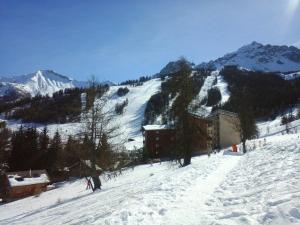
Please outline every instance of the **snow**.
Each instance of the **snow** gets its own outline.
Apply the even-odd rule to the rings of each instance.
[[[74,80],[68,77],[61,75],[50,70],[39,70],[35,73],[25,75],[7,78],[3,77],[0,77],[0,82],[3,86],[0,85],[0,96],[5,94],[11,89],[15,89],[21,93],[27,93],[32,96],[41,95],[47,95],[52,96],[54,92],[68,88],[82,87],[86,86],[86,82],[82,82]]]
[[[118,133],[122,134],[117,138],[125,141],[125,147],[129,150],[133,150],[137,148],[141,148],[143,146],[142,129],[142,124],[144,117],[144,113],[147,103],[151,96],[158,92],[161,86],[161,79],[153,79],[143,83],[143,85],[134,87],[130,86],[114,86],[110,87],[108,94],[108,108],[110,108],[110,111],[114,111],[115,106],[117,103],[121,103],[128,99],[128,105],[124,109],[124,113],[121,115],[116,115],[114,119],[119,128]],[[116,94],[117,90],[121,87],[126,87],[130,90],[126,95],[121,97]],[[133,139],[133,141],[129,141],[128,139]]]
[[[216,71],[215,71],[211,73],[211,75],[206,78],[202,87],[201,88],[201,89],[197,97],[200,102],[203,100],[207,97],[207,93],[212,87],[215,80],[216,79],[217,79],[218,72]]]
[[[217,84],[212,87],[214,87],[218,88],[220,91],[222,97],[221,100],[221,102],[219,103],[223,104],[228,101],[229,97],[230,97],[230,93],[228,89],[228,85],[226,81],[224,80],[223,76],[219,75],[217,77]]]
[[[264,137],[277,135],[281,135],[286,133],[286,125],[282,125],[281,122],[281,116],[277,116],[274,120],[266,121],[261,122],[257,123],[257,125],[260,137]],[[288,126],[288,128],[290,133],[296,133],[300,132],[300,119],[290,122]],[[298,111],[297,107],[296,107],[290,112],[295,116],[296,116]],[[287,116],[288,116],[289,113],[283,114]]]
[[[92,165],[90,160],[82,160],[83,163],[90,168],[92,168]],[[95,168],[96,166],[96,170],[102,170],[102,168],[100,168],[96,163]]]
[[[84,180],[78,180],[61,184],[56,189],[43,193],[38,197],[31,197],[0,206],[0,224],[152,224],[231,224],[283,224],[287,225],[300,223],[300,172],[299,168],[300,158],[300,144],[299,133],[289,135],[273,136],[247,142],[248,148],[253,150],[244,155],[234,155],[226,154],[226,149],[209,157],[205,156],[194,157],[190,166],[182,168],[168,162],[138,166],[123,172],[118,178],[109,180],[102,178],[103,189],[94,193],[89,190],[85,190],[86,184]]]
[[[117,103],[121,103],[127,99],[128,99],[128,105],[126,106],[122,115],[115,115],[114,121],[116,121],[115,123],[119,128],[120,135],[116,138],[120,141],[125,142],[126,149],[130,150],[134,150],[143,147],[142,124],[144,117],[144,113],[146,105],[151,96],[156,93],[160,90],[161,83],[161,79],[153,79],[143,83],[143,85],[134,87],[132,86],[111,86],[107,94],[108,99],[107,106],[107,111],[114,113],[114,108]],[[47,127],[49,136],[52,138],[57,130],[61,135],[63,140],[66,141],[69,135],[76,135],[82,132],[84,128],[84,124],[78,122],[73,123],[57,124],[48,124]],[[46,125],[42,124],[32,123],[23,123],[19,120],[5,120],[7,125],[10,129],[15,130],[19,129],[21,124],[25,127],[36,127],[38,131],[42,131]],[[124,96],[119,97],[116,93],[119,87],[127,87],[130,91]],[[0,119],[4,119],[4,117],[0,115]],[[131,141],[127,140],[131,138]]]
[[[300,71],[296,72],[284,74],[281,74],[281,77],[286,80],[292,80],[300,77]]]
[[[53,137],[54,136],[56,131],[58,131],[59,132],[61,136],[63,141],[67,141],[69,135],[76,135],[83,131],[83,124],[78,122],[74,123],[56,124],[47,124],[49,125],[34,123],[24,123],[23,124],[21,120],[7,120],[2,116],[0,116],[6,123],[7,127],[14,131],[18,130],[21,125],[25,128],[35,127],[39,132],[42,132],[45,127],[47,127],[49,137]]]
[[[252,70],[266,71],[275,72],[281,72],[300,71],[300,50],[295,47],[291,46],[290,47],[286,46],[266,45],[261,44],[256,42],[251,42],[253,43],[243,46],[236,51],[227,54],[215,60],[211,61],[207,63],[203,63],[197,66],[198,68],[212,66],[219,70],[224,66],[229,65],[236,65]]]
[[[48,178],[47,174],[39,174],[39,177],[23,177],[23,180],[19,181],[15,178],[22,178],[17,174],[12,175],[11,172],[8,176],[9,183],[11,187],[20,186],[36,184],[47,183],[49,182],[49,178]]]
[[[228,89],[228,85],[226,81],[224,79],[219,73],[221,71],[216,70],[211,73],[211,75],[206,78],[202,87],[201,88],[199,93],[196,97],[192,104],[196,104],[199,105],[208,95],[208,91],[212,88],[218,88],[220,91],[222,97],[220,103],[223,104],[228,101],[229,97],[230,97],[230,93]],[[195,113],[202,116],[207,116],[211,113],[212,107],[208,107],[204,105],[203,104],[200,108],[196,109]],[[213,83],[216,81],[216,84]]]
[[[143,129],[148,131],[151,130],[159,130],[168,128],[168,126],[166,125],[146,125],[142,127],[144,128]]]

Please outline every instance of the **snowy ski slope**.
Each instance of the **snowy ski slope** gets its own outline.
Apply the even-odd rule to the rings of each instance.
[[[129,150],[142,147],[143,141],[141,130],[142,123],[144,116],[144,111],[147,103],[151,96],[160,90],[161,83],[160,79],[153,79],[146,82],[141,86],[132,87],[128,85],[126,86],[111,86],[109,92],[107,93],[108,97],[107,110],[111,110],[113,113],[116,103],[121,103],[128,98],[128,105],[126,106],[122,115],[117,115],[114,119],[116,123],[120,128],[119,133],[121,134],[118,138],[123,141],[125,141],[126,148]],[[69,135],[75,135],[81,132],[84,127],[84,125],[80,123],[67,123],[63,124],[53,124],[47,125],[48,131],[50,136],[54,136],[57,129],[64,140],[68,140],[67,139]],[[11,120],[6,120],[8,127],[16,131],[22,123],[21,121]],[[116,91],[121,87],[126,87],[130,90],[126,95],[121,97],[117,96]],[[23,123],[23,126],[28,127],[35,127],[39,130],[42,131],[45,125],[41,124],[29,123]],[[134,141],[128,142],[128,139],[133,139]],[[5,118],[0,116],[0,120]]]
[[[31,197],[4,205],[0,206],[0,224],[129,224],[173,224],[202,224],[244,224],[276,224],[281,225],[300,224],[300,143],[299,134],[274,136],[248,142],[248,148],[257,148],[244,155],[232,155],[222,151],[217,154],[192,158],[192,165],[182,168],[166,163],[139,166],[132,170],[128,170],[115,180],[106,181],[102,176],[103,189],[95,193],[85,189],[85,180],[79,180],[63,184],[57,189],[43,193],[38,197]]]

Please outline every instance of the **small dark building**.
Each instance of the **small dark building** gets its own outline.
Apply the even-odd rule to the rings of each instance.
[[[1,197],[6,201],[10,201],[38,194],[42,192],[47,190],[47,187],[50,181],[46,170],[28,170],[30,171],[9,172],[2,175],[1,180]]]
[[[166,157],[170,155],[170,151],[172,151],[172,148],[175,141],[175,130],[165,125],[145,125],[147,126],[143,126],[144,144],[145,147],[148,153],[151,158],[159,158]]]
[[[143,126],[144,146],[146,150],[151,158],[159,158],[166,157],[170,156],[176,147],[176,133],[174,129],[166,125],[147,125]],[[199,126],[199,130],[201,130],[201,134],[199,134],[194,140],[192,144],[192,149],[193,147],[194,154],[202,154],[208,151],[207,150],[212,148],[212,137],[211,139],[212,131],[212,121],[207,119],[202,118],[195,115],[191,115],[190,119]]]
[[[228,147],[234,144],[239,144],[240,142],[239,119],[237,114],[230,112],[222,110],[217,110],[217,111],[206,117],[199,115],[190,113],[190,118],[192,122],[198,125],[199,129],[199,134],[194,138],[192,145],[194,155],[198,155],[203,154],[210,152],[214,149],[218,149]],[[150,158],[159,158],[166,157],[170,156],[175,147],[176,143],[176,133],[174,129],[166,125],[147,125],[143,126],[144,146],[145,149],[148,153]]]

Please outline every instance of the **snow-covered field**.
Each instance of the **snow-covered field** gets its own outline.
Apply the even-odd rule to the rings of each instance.
[[[244,155],[233,155],[223,151],[209,156],[193,157],[192,165],[182,168],[166,163],[139,166],[134,169],[125,172],[115,180],[105,181],[102,177],[103,189],[95,193],[85,189],[86,185],[84,179],[66,183],[54,190],[43,193],[38,197],[31,197],[0,206],[0,224],[118,224],[229,224],[276,224],[281,225],[300,224],[300,141],[299,134],[274,136],[248,142],[249,147],[256,145],[256,149]]]
[[[277,116],[274,120],[270,121],[265,121],[257,123],[257,125],[260,137],[264,137],[269,136],[286,134],[287,127],[289,131],[289,133],[296,133],[300,132],[300,121],[299,119],[291,122],[288,125],[288,127],[286,125],[282,125],[281,122],[281,116]],[[295,116],[297,115],[298,111],[297,107],[292,110],[292,114]],[[288,112],[284,115],[288,116]]]
[[[128,150],[132,150],[136,147],[137,148],[143,147],[143,141],[141,129],[144,117],[144,113],[147,103],[151,96],[158,92],[160,89],[161,83],[161,79],[153,79],[146,82],[141,86],[134,87],[126,86],[129,90],[129,91],[125,96],[119,97],[116,93],[119,88],[124,86],[111,86],[108,94],[109,98],[108,107],[110,107],[113,112],[114,108],[117,103],[121,103],[127,99],[129,104],[124,108],[124,113],[121,115],[117,115],[114,120],[115,120],[120,129],[118,132],[123,135],[117,137],[126,141],[125,145]],[[127,142],[128,138],[133,139],[133,141]]]

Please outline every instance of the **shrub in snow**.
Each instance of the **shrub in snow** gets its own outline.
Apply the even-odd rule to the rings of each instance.
[[[115,110],[116,114],[120,115],[123,114],[124,110],[124,109],[128,104],[128,99],[127,99],[121,103],[117,103],[115,106]]]
[[[121,97],[121,96],[125,96],[129,91],[130,90],[126,87],[124,88],[120,87],[117,91],[117,95]]]
[[[219,103],[222,97],[219,88],[211,88],[208,92],[207,101],[206,105],[208,106],[212,106],[215,105]]]

